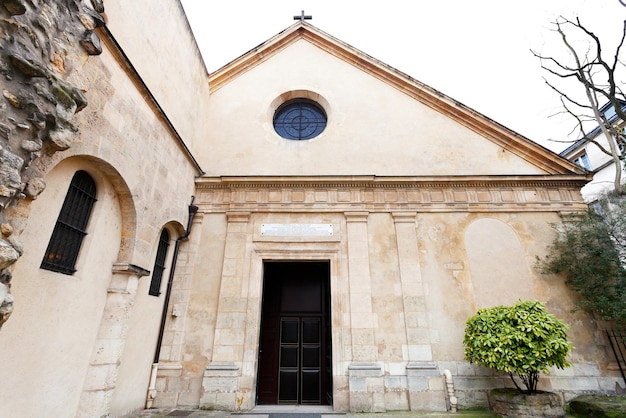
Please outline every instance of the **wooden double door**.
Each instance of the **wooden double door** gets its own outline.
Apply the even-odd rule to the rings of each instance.
[[[332,390],[330,320],[329,262],[319,262],[264,262],[264,275],[263,298],[257,389],[257,404],[332,404]]]

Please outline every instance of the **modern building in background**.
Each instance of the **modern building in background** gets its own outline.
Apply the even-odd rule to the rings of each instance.
[[[592,203],[602,195],[614,189],[616,169],[616,166],[612,156],[604,152],[596,145],[588,140],[592,139],[596,141],[606,150],[610,150],[608,140],[602,132],[599,126],[589,132],[588,137],[579,139],[567,148],[560,152],[560,155],[569,160],[584,168],[593,174],[593,179],[582,188],[581,192],[584,200],[588,203]],[[623,125],[623,121],[619,120],[614,107],[608,102],[600,110],[606,117],[609,122]],[[622,184],[626,183],[626,173],[622,173]],[[616,145],[622,153],[624,148]],[[618,168],[623,171],[623,167]],[[622,106],[626,106],[625,102]]]
[[[31,210],[21,236],[26,250],[13,269],[14,313],[0,332],[0,378],[3,383],[1,416],[119,416],[149,406],[248,410],[260,404],[320,404],[338,411],[445,410],[450,406],[442,374],[450,370],[460,409],[486,405],[486,390],[510,384],[509,378],[465,362],[462,342],[466,320],[480,308],[536,298],[571,326],[572,368],[542,376],[539,387],[571,397],[585,391],[614,391],[618,378],[599,324],[582,312],[572,313],[575,296],[561,277],[545,276],[535,266],[536,257],[544,256],[563,214],[587,210],[579,190],[591,179],[587,171],[471,109],[301,20],[213,73],[207,74],[180,2],[106,0],[106,28],[99,28],[103,53],[84,62],[72,77],[85,91],[90,104],[76,116],[79,139],[67,150],[36,161],[48,187],[37,199],[23,203]]]

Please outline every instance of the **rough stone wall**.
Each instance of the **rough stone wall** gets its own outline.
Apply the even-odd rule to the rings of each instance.
[[[87,100],[83,91],[72,83],[72,74],[91,55],[99,55],[102,51],[95,28],[104,25],[102,0],[0,0],[0,89],[2,93],[0,100],[0,231],[2,235],[0,239],[0,327],[9,317],[13,309],[13,301],[10,291],[11,273],[8,268],[19,258],[24,249],[16,236],[22,227],[14,227],[20,222],[14,218],[25,217],[24,211],[16,210],[24,201],[35,199],[45,188],[44,181],[32,164],[34,160],[69,148],[77,133],[77,128],[72,120],[75,114],[87,106]]]

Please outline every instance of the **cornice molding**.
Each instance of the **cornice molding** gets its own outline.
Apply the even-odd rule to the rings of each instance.
[[[340,188],[344,187],[373,188],[462,188],[507,187],[511,188],[528,187],[574,187],[581,188],[591,179],[587,176],[573,175],[549,175],[545,176],[408,176],[404,177],[354,176],[323,176],[301,177],[268,176],[216,177],[200,177],[196,179],[196,189],[226,189],[259,188],[269,189],[276,188]]]

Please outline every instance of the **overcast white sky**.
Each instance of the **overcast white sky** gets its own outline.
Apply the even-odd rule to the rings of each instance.
[[[181,0],[185,9],[209,72],[214,71],[275,35],[294,23],[293,16],[304,12],[314,18],[309,22],[322,30],[478,111],[521,134],[558,152],[567,145],[548,142],[548,138],[565,139],[574,123],[547,117],[560,107],[557,95],[544,84],[539,61],[530,53],[530,49],[549,53],[563,47],[557,37],[549,31],[550,22],[560,14],[570,18],[579,16],[583,24],[599,35],[608,50],[620,36],[622,23],[626,18],[626,8],[617,0],[388,0],[382,1],[342,0],[233,0],[218,2],[206,0]]]

